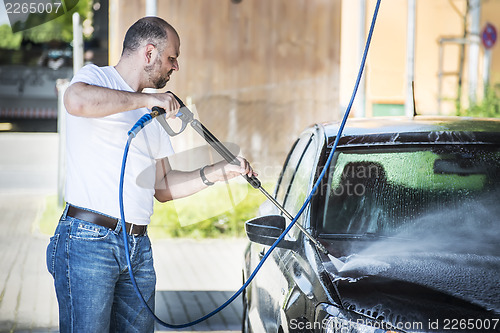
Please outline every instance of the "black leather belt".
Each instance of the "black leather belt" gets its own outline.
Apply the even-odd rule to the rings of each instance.
[[[115,230],[119,220],[108,216],[69,205],[67,212],[67,216],[82,220],[88,222],[114,230]],[[144,236],[147,230],[147,226],[143,225],[136,225],[126,222],[126,230],[127,234],[138,236]]]

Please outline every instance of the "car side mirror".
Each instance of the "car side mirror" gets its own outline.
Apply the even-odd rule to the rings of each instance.
[[[284,217],[280,215],[265,215],[267,216],[258,217],[250,220],[245,223],[246,234],[250,241],[260,244],[265,245],[271,246],[280,236],[284,231],[286,227],[286,223]],[[294,243],[283,239],[278,245],[278,247],[290,249]]]

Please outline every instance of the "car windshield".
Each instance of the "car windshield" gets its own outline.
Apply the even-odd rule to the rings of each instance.
[[[498,216],[488,210],[492,204],[498,212],[500,187],[500,152],[498,146],[477,145],[423,145],[415,147],[381,147],[366,149],[346,149],[337,153],[330,169],[328,190],[322,222],[319,228],[320,234],[394,236],[412,229],[429,228],[429,223],[434,227],[443,221],[443,216],[457,216],[462,220],[478,221],[478,210],[482,214],[480,223],[496,223]],[[434,219],[427,218],[434,213]]]

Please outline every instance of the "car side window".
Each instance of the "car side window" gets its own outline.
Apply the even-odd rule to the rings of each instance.
[[[300,161],[290,185],[290,188],[285,199],[284,207],[293,217],[297,214],[305,201],[309,193],[309,187],[312,175],[315,169],[316,161],[316,151],[317,153],[316,141],[312,137]],[[291,238],[296,238],[299,232],[299,228],[293,228],[290,232]],[[302,224],[304,215],[303,214],[297,222]]]
[[[295,216],[302,206],[308,194],[309,185],[312,174],[311,173],[315,168],[316,141],[310,133],[305,134],[307,135],[302,136],[296,144],[294,149],[289,158],[282,175],[281,180],[277,193],[277,199],[292,216]],[[296,239],[299,229],[294,227],[287,236],[288,239]],[[297,223],[303,223],[301,217]],[[291,221],[287,220],[287,224]]]
[[[288,157],[285,165],[283,169],[280,177],[275,199],[281,204],[283,205],[288,192],[289,192],[290,186],[298,166],[300,162],[305,150],[311,141],[312,133],[305,133],[298,139]]]

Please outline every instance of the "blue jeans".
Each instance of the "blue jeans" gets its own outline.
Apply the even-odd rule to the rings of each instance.
[[[67,206],[47,248],[47,265],[49,272],[53,275],[59,307],[59,332],[97,332],[154,332],[154,320],[144,307],[135,292],[130,279],[126,261],[123,239],[121,232],[121,223],[113,230],[67,216]],[[150,307],[153,311],[156,279],[153,263],[151,244],[148,236],[128,236],[131,261],[137,285]]]

